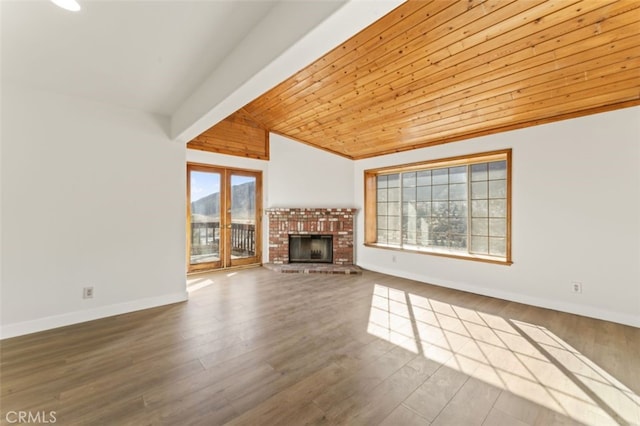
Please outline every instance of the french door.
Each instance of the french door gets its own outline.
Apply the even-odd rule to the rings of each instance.
[[[260,171],[243,170],[189,163],[187,167],[187,256],[188,272],[207,270],[254,264],[259,264],[261,260],[261,225],[262,175]]]

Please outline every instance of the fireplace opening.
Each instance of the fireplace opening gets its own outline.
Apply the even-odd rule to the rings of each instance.
[[[333,263],[333,235],[308,235],[289,235],[289,263]]]

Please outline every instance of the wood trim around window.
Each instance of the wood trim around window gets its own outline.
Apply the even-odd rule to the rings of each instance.
[[[364,177],[365,185],[364,199],[365,223],[365,244],[374,244],[377,239],[377,216],[376,212],[377,196],[377,184],[376,180],[377,174],[373,171],[365,171]]]
[[[513,264],[512,257],[512,154],[511,149],[493,151],[405,164],[365,170],[364,175],[364,213],[365,225],[364,246],[378,248],[445,257],[477,261],[496,264],[509,265]],[[497,161],[507,160],[506,179],[506,253],[504,258],[460,253],[446,253],[426,250],[420,250],[377,244],[377,176],[420,170],[433,169]]]

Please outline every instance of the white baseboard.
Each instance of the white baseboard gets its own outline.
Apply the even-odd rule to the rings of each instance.
[[[550,300],[536,297],[471,285],[464,283],[440,280],[417,274],[380,267],[374,264],[362,263],[357,264],[364,269],[434,285],[468,292],[548,309],[589,317],[613,322],[634,327],[640,328],[640,315],[631,315],[603,309],[560,301]]]
[[[99,307],[93,309],[73,312],[64,314],[46,317],[33,320],[10,324],[0,326],[0,339],[5,339],[60,327],[84,322],[107,317],[151,308],[181,302],[188,300],[188,293],[185,291],[177,293],[142,299],[111,305]]]

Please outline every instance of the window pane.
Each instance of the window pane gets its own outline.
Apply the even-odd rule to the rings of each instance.
[[[377,179],[377,188],[379,189],[383,188],[387,188],[387,176],[383,176],[385,175],[381,176],[378,176]]]
[[[488,198],[487,182],[485,181],[482,181],[478,182],[472,182],[471,187],[472,199],[484,199]]]
[[[452,183],[466,183],[467,179],[466,177],[467,173],[467,167],[465,166],[460,166],[458,167],[454,167],[449,169],[449,182]]]
[[[418,225],[417,240],[417,244],[424,246],[429,246],[429,222],[427,218],[419,218]]]
[[[495,180],[493,181],[489,181],[489,198],[506,198],[506,180]]]
[[[400,199],[399,174],[393,174],[391,175],[385,175],[377,177],[377,218],[377,225],[376,242],[383,244],[392,244],[395,231],[399,233],[400,219],[399,220],[400,211]]]
[[[491,218],[489,221],[489,235],[493,237],[506,237],[506,219],[495,219]]]
[[[466,220],[467,214],[467,201],[453,201],[449,203],[449,216],[457,218],[460,217]]]
[[[416,224],[415,207],[415,203],[403,203],[402,233],[403,243],[411,244],[415,244],[415,234]]]
[[[466,217],[463,217],[459,218],[453,218],[449,220],[450,231],[454,234],[465,234],[466,236],[467,230],[467,219]]]
[[[494,162],[488,164],[489,173],[488,180],[502,179],[506,179],[506,161],[500,161]]]
[[[386,230],[387,228],[387,216],[380,216],[380,214],[377,218],[377,229],[380,230]]]
[[[429,171],[421,171],[417,172],[417,185],[422,186],[431,185],[431,171],[427,170]]]
[[[472,181],[482,181],[487,180],[488,175],[487,174],[487,166],[486,162],[481,164],[477,164],[471,165]]]
[[[489,201],[489,215],[492,217],[506,217],[506,199],[493,199]]]
[[[403,187],[411,187],[416,186],[416,173],[414,172],[410,172],[406,173],[402,173],[403,184],[402,182]]]
[[[450,195],[449,196],[450,200],[466,200],[467,198],[467,187],[466,183],[461,183],[463,184],[453,184],[449,186]]]
[[[251,230],[254,230],[256,225],[256,196],[255,191],[257,180],[255,176],[246,176],[232,173],[230,178],[231,182],[231,221],[232,225],[231,236],[232,245],[231,249],[232,255],[238,258],[249,258],[255,256],[255,233]]]
[[[409,202],[407,203],[403,203],[403,216],[407,217],[408,216],[415,217],[416,215],[416,203],[414,202]]]
[[[480,219],[475,219],[475,217],[472,221],[472,225],[471,234],[481,236],[489,236],[489,220],[484,218]]]
[[[415,201],[416,199],[416,188],[414,187],[403,187],[402,194],[403,201]]]
[[[506,238],[493,238],[489,237],[489,255],[503,256],[507,255],[506,254]]]
[[[190,205],[191,215],[190,220],[191,232],[190,255],[189,261],[191,265],[220,261],[220,191],[221,177],[220,173],[190,170],[189,174],[190,184]]]
[[[432,216],[439,217],[444,217],[448,216],[448,202],[445,202],[439,201],[437,202],[433,202],[432,205]]]
[[[448,227],[441,227],[434,229],[433,227],[431,231],[431,236],[430,245],[434,246],[447,247],[448,243],[447,235]]]
[[[400,217],[398,216],[388,216],[387,227],[387,229],[391,230],[395,230],[399,231],[400,229]]]
[[[448,200],[449,198],[449,186],[447,185],[436,185],[432,187],[433,194],[432,192],[433,198],[433,200]]]
[[[488,237],[471,236],[471,252],[478,254],[489,254],[489,250]]]
[[[417,201],[431,201],[431,191],[432,187],[430,186],[421,186],[417,187]]]
[[[488,215],[488,201],[486,200],[473,200],[472,203],[472,217],[487,217]]]
[[[416,244],[416,235],[415,230],[409,230],[403,233],[403,244],[407,244],[414,245]]]
[[[432,170],[432,183],[433,185],[444,184],[448,184],[449,182],[449,172],[448,174],[449,169],[445,168],[446,169],[440,169]]]
[[[416,204],[416,208],[417,210],[416,215],[419,217],[426,217],[431,216],[431,203],[429,202],[417,202]]]
[[[454,233],[449,237],[450,241],[450,245],[449,247],[456,251],[460,251],[465,250],[466,252],[467,244],[467,235],[463,229],[462,233]]]
[[[401,241],[400,240],[400,232],[399,230],[397,231],[389,231],[388,234],[388,244],[395,245],[400,245]]]

